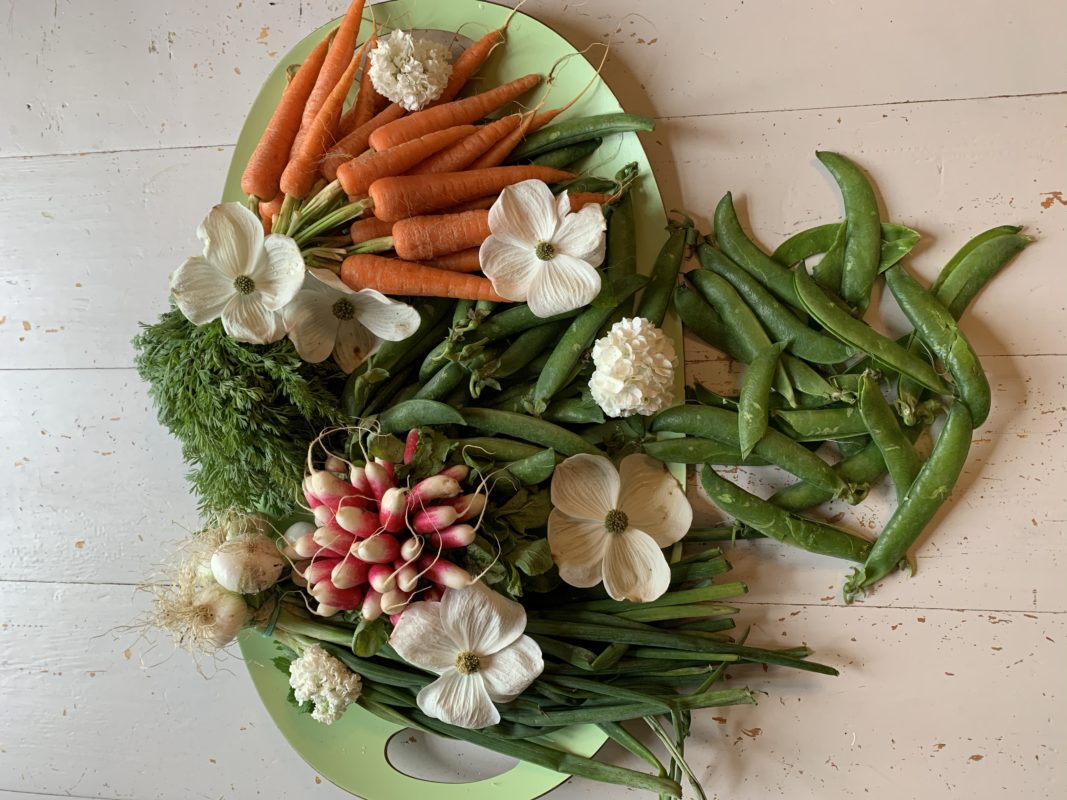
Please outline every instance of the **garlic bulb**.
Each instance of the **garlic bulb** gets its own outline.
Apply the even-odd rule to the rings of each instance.
[[[215,551],[210,560],[212,574],[217,582],[227,590],[241,594],[254,594],[268,589],[278,581],[286,562],[273,539],[263,535],[253,534],[232,539],[223,543]]]

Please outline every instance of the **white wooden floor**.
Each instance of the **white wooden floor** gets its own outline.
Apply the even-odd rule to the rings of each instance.
[[[760,544],[732,549],[736,573],[752,587],[741,617],[761,643],[806,642],[844,673],[837,679],[755,671],[735,677],[767,692],[759,706],[698,716],[691,759],[712,795],[726,799],[1067,797],[1067,613],[1067,430],[1067,315],[1064,270],[1067,236],[1067,6],[1055,0],[862,3],[675,0],[657,3],[529,0],[523,10],[555,26],[578,46],[613,35],[616,46],[604,74],[629,109],[659,117],[659,130],[644,137],[668,206],[691,211],[705,227],[715,201],[730,188],[765,246],[840,213],[835,189],[813,159],[816,148],[836,149],[857,159],[874,177],[891,218],[925,234],[911,265],[929,278],[970,235],[997,224],[1021,223],[1039,240],[979,301],[963,322],[991,375],[995,403],[950,506],[919,551],[916,578],[893,577],[861,605],[840,606],[841,565]],[[195,247],[194,228],[218,196],[234,139],[263,76],[292,44],[343,9],[341,0],[134,2],[6,0],[0,20],[0,799],[346,797],[304,765],[275,731],[236,660],[201,678],[185,655],[141,648],[129,626],[145,605],[134,589],[158,558],[159,544],[196,525],[177,446],[159,427],[130,362],[136,325],[166,308],[166,274]],[[729,381],[727,369],[695,345],[689,352],[692,374]],[[591,783],[571,781],[551,795],[555,800],[620,796]],[[878,528],[887,507],[875,504],[846,515],[842,523]]]

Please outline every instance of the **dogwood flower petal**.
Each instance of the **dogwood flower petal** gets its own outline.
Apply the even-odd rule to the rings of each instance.
[[[528,180],[506,187],[489,211],[489,227],[494,235],[513,245],[530,249],[539,242],[553,241],[560,223],[560,217],[557,212],[555,198],[546,184],[538,180]]]
[[[469,729],[478,729],[500,723],[500,716],[489,695],[482,676],[478,674],[465,675],[452,668],[421,690],[416,699],[420,709],[428,715],[449,724]]]
[[[455,644],[445,631],[441,623],[441,604],[437,602],[416,602],[408,606],[394,628],[389,640],[390,644],[397,653],[408,662],[441,675],[454,668],[457,652]]]
[[[299,356],[308,363],[319,363],[326,359],[333,352],[338,335],[339,320],[331,313],[332,299],[326,287],[321,290],[317,288],[315,280],[309,277],[305,288],[296,295],[283,311],[284,324]]]
[[[345,373],[350,373],[378,350],[382,341],[361,324],[354,320],[338,325],[333,353],[338,364]]]
[[[549,516],[547,537],[553,560],[557,565],[561,579],[569,585],[581,588],[588,588],[599,584],[603,577],[603,564],[610,536],[602,520],[596,522],[575,519],[563,513],[558,509],[553,509]]]
[[[553,240],[557,252],[571,256],[595,267],[599,266],[604,260],[606,248],[606,222],[601,206],[595,202],[582,207],[579,211],[567,215],[563,220]]]
[[[255,286],[255,291],[261,295],[264,306],[271,310],[279,310],[289,303],[304,284],[305,266],[299,246],[291,237],[277,234],[272,234],[263,240],[261,255],[250,274]]]
[[[463,589],[446,591],[441,601],[441,625],[459,649],[473,652],[481,656],[495,653],[509,645],[522,635],[526,625],[526,612],[521,604],[511,600],[479,583],[475,583]]]
[[[599,455],[579,454],[562,461],[554,472],[550,488],[550,500],[555,509],[568,516],[578,519],[596,522],[603,525],[606,514],[612,509],[617,507],[621,485],[619,473],[608,458]]]
[[[537,316],[544,318],[580,308],[592,302],[601,289],[601,278],[596,269],[586,262],[563,253],[557,253],[555,257],[537,267],[526,298],[531,311]]]
[[[496,292],[506,299],[520,302],[526,299],[537,268],[537,258],[531,251],[494,235],[489,235],[479,248],[479,260],[483,267],[483,272],[491,282]]]
[[[650,602],[666,592],[670,583],[670,568],[659,547],[650,535],[633,528],[629,528],[621,533],[613,535],[606,553],[603,565],[604,586],[609,596],[616,600],[628,600],[636,602]]]
[[[233,279],[204,258],[199,256],[195,256],[186,260],[170,277],[170,290],[175,302],[184,315],[195,325],[203,325],[218,318],[234,293]]]
[[[693,515],[692,508],[680,484],[663,463],[643,454],[631,454],[622,460],[619,470],[621,482],[619,507],[627,516],[630,525],[648,534],[660,548],[665,548],[682,539],[688,532],[692,524]]]
[[[510,702],[528,687],[534,678],[543,672],[544,664],[542,653],[536,642],[530,637],[523,635],[503,650],[481,659],[480,674],[491,699],[496,702]]]
[[[215,205],[197,229],[197,235],[204,243],[204,257],[232,279],[251,273],[259,258],[264,239],[262,223],[257,216],[241,203],[230,202]]]
[[[389,341],[400,341],[409,337],[417,330],[421,321],[420,315],[412,306],[389,298],[376,290],[370,289],[364,289],[351,293],[348,297],[356,309],[356,316],[362,325],[377,337]]]
[[[267,344],[277,341],[285,336],[285,329],[281,312],[268,310],[257,296],[236,293],[230,299],[221,313],[223,326],[228,335],[238,341],[253,344]]]

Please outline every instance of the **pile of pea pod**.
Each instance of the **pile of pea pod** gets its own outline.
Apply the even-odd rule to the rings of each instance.
[[[901,263],[919,237],[913,230],[881,221],[873,188],[859,167],[837,153],[821,152],[816,155],[837,182],[843,198],[846,220],[799,232],[768,256],[748,238],[738,221],[729,193],[714,212],[714,233],[696,247],[701,267],[688,273],[674,294],[674,306],[685,327],[709,344],[747,366],[738,397],[723,397],[698,386],[691,390],[691,404],[666,409],[651,420],[650,432],[681,434],[680,438],[645,443],[646,452],[666,461],[702,464],[701,483],[712,501],[738,521],[732,530],[748,536],[763,535],[812,552],[859,562],[843,589],[847,602],[900,566],[909,566],[908,551],[950,493],[967,459],[973,429],[982,424],[990,411],[990,389],[979,360],[957,322],[975,296],[1031,240],[1012,225],[994,228],[971,239],[945,266],[931,288],[924,288]],[[898,502],[875,542],[802,514],[834,498],[861,503],[870,485],[889,472]],[[764,500],[720,476],[715,467],[775,465],[799,479]],[[894,342],[862,320],[879,275],[914,331]],[[946,417],[925,462],[913,445],[941,413]],[[827,442],[837,454],[833,465],[813,452]],[[810,275],[805,261],[821,254]]]

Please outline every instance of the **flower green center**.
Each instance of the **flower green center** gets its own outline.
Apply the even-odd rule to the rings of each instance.
[[[331,310],[334,316],[341,321],[347,321],[352,319],[355,315],[355,309],[352,303],[347,298],[341,298],[334,303]]]
[[[244,295],[251,294],[255,289],[255,283],[253,279],[246,275],[242,275],[235,278],[233,285],[237,292]]]
[[[556,252],[555,247],[551,242],[541,241],[536,244],[534,251],[537,258],[544,261],[550,260],[554,257]]]
[[[469,651],[463,651],[457,655],[455,663],[456,668],[461,674],[468,675],[478,672],[481,666],[479,656],[473,652]]]
[[[610,533],[615,534],[619,534],[626,530],[629,525],[628,516],[621,509],[611,509],[607,514],[604,521],[605,529]]]

